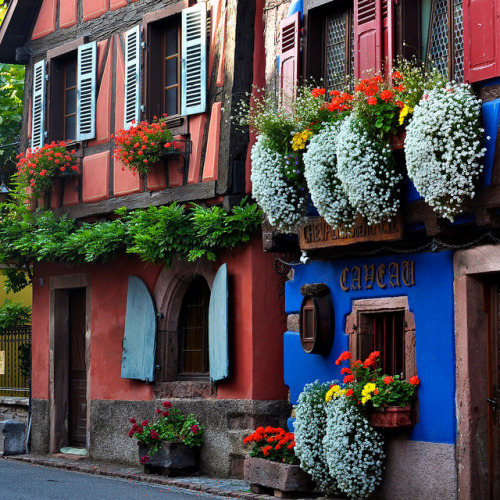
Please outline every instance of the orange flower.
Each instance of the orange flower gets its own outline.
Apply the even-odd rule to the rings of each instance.
[[[367,101],[368,104],[371,105],[375,105],[377,104],[377,100],[376,97],[372,96],[374,97],[370,97]]]
[[[413,376],[409,379],[409,383],[413,385],[418,385],[420,384],[420,380],[419,380],[418,376]]]

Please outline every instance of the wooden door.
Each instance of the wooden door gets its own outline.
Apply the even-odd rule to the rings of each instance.
[[[487,401],[488,405],[488,449],[489,483],[490,499],[495,500],[500,499],[500,351],[500,277],[496,281],[487,288],[488,320],[487,345],[487,381],[488,397]]]
[[[69,379],[68,388],[69,410],[68,421],[69,425],[68,432],[69,444],[86,447],[87,409],[87,378],[86,373],[85,350],[86,308],[86,290],[83,288],[69,290],[69,317],[68,321],[69,345],[69,368],[68,373]]]

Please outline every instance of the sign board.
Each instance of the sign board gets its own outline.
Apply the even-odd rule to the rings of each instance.
[[[300,227],[300,248],[304,251],[341,246],[370,241],[392,241],[402,239],[403,235],[401,214],[399,214],[391,221],[385,221],[377,224],[369,225],[360,215],[352,228],[333,229],[322,217],[311,217]]]
[[[5,351],[0,351],[0,375],[5,375]]]

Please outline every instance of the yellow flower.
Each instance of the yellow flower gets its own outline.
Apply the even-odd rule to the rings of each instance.
[[[339,397],[339,396],[342,392],[339,385],[333,385],[328,391],[325,396],[325,401],[327,402],[331,401],[332,397]]]
[[[374,392],[376,387],[374,383],[367,383],[363,388],[362,392],[362,396],[367,396]],[[371,399],[371,396],[370,397]]]
[[[305,148],[306,143],[313,133],[310,130],[306,129],[301,132],[295,133],[292,139],[292,150],[297,151]]]
[[[371,395],[367,394],[369,395],[365,395],[362,399],[362,401],[361,401],[364,406],[368,400],[369,401],[371,399]]]
[[[414,109],[405,104],[403,108],[401,110],[399,116],[399,124],[402,125],[406,116],[410,113],[413,113]]]

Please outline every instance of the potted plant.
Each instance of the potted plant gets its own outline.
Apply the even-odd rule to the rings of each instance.
[[[18,161],[17,166],[17,177],[20,185],[31,190],[32,195],[37,198],[43,197],[48,192],[52,185],[53,178],[59,175],[78,175],[80,171],[75,154],[75,150],[68,151],[68,142],[62,141],[58,143],[52,142],[34,150],[28,149],[26,154],[20,153],[17,157]]]
[[[129,419],[132,426],[129,432],[129,437],[137,439],[139,447],[139,455],[140,463],[144,465],[146,472],[155,472],[159,469],[166,474],[172,474],[180,471],[185,472],[193,469],[197,466],[198,458],[197,449],[202,444],[204,429],[192,414],[185,415],[178,409],[173,407],[172,402],[166,401],[162,403],[162,408],[156,409],[157,420],[151,423],[147,420],[143,420],[140,424],[136,418]]]
[[[294,434],[281,428],[269,427],[259,427],[243,440],[244,444],[252,446],[249,456],[245,461],[244,468],[245,480],[250,483],[251,491],[255,493],[264,493],[271,490],[281,497],[284,492],[304,492],[312,490],[314,486],[311,476],[302,470],[299,465],[299,460],[296,456],[294,450],[295,445]]]
[[[357,360],[351,363],[351,367],[343,367],[340,373],[344,375],[344,389],[337,385],[332,387],[326,396],[327,401],[336,396],[339,392],[352,400],[354,404],[359,405],[364,409],[374,427],[385,428],[406,428],[411,427],[415,424],[414,411],[411,406],[416,393],[417,388],[420,383],[418,376],[413,376],[408,380],[403,379],[401,375],[391,375],[381,374],[381,368],[377,366],[381,352],[373,351],[364,362]],[[336,364],[341,365],[345,361],[353,357],[349,352],[345,351],[337,359]]]
[[[161,118],[154,117],[152,122],[142,121],[126,130],[121,129],[113,136],[115,141],[114,152],[114,158],[120,161],[133,172],[137,172],[142,175],[146,175],[152,165],[159,161],[165,154],[179,151],[181,147],[180,141],[174,141],[171,131],[167,128],[166,121],[166,114]]]

